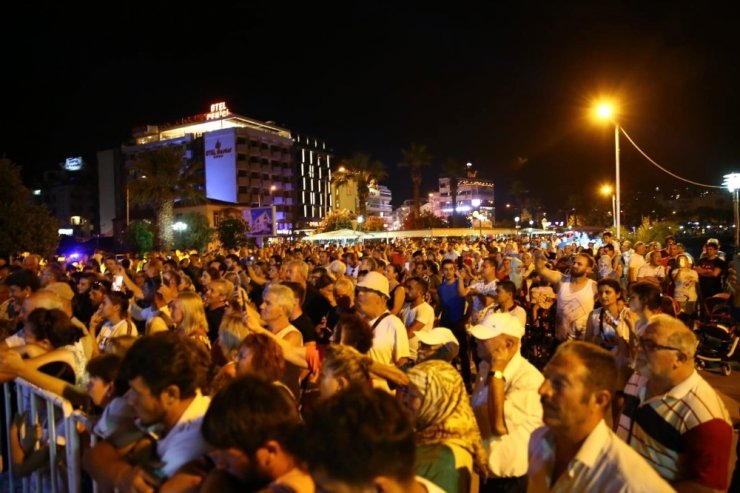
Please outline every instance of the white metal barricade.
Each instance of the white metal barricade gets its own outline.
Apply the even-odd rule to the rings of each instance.
[[[10,453],[10,428],[16,413],[27,411],[31,423],[39,423],[39,403],[44,402],[46,415],[46,431],[49,455],[50,472],[48,479],[36,472],[29,478],[22,478],[21,483],[23,493],[28,493],[33,480],[36,484],[36,491],[43,491],[42,482],[50,481],[50,490],[54,493],[66,491],[70,493],[81,493],[81,476],[80,443],[76,423],[84,420],[84,415],[73,410],[71,403],[60,396],[42,389],[18,377],[17,380],[3,384],[3,392],[6,420],[4,429],[8,447],[8,453]],[[64,450],[66,461],[66,487],[59,483],[57,465],[57,449],[56,445],[59,432],[57,428],[58,420],[64,423]],[[7,477],[7,491],[14,493],[19,479],[14,473],[10,457],[6,461],[9,473]],[[15,389],[15,400],[13,400],[13,385]],[[95,484],[93,489],[98,492]]]

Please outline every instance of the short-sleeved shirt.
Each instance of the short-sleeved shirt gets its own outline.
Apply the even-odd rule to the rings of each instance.
[[[434,310],[428,303],[424,302],[414,307],[406,304],[399,315],[407,329],[413,325],[415,321],[421,322],[424,326],[418,331],[430,331],[434,326]],[[415,332],[409,339],[409,353],[412,360],[416,361],[419,342]]]
[[[691,376],[664,394],[645,400],[648,378],[635,373],[626,384],[624,406],[617,431],[618,435],[650,463],[663,478],[672,483],[687,480],[698,483],[705,487],[723,490],[727,488],[728,468],[732,445],[733,432],[728,412],[718,394],[695,370]]]
[[[507,365],[503,372],[505,381],[504,396],[504,418],[508,431],[507,435],[497,436],[492,433],[488,404],[488,375],[490,368],[486,361],[481,362],[471,404],[479,426],[484,443],[489,455],[489,465],[495,477],[519,477],[527,474],[527,450],[531,433],[542,425],[542,407],[538,390],[544,380],[543,375],[518,352]]]
[[[702,297],[705,299],[714,295],[722,292],[722,276],[726,269],[726,262],[718,256],[713,259],[702,257],[697,262],[696,266],[700,267],[713,269],[718,268],[722,269],[720,275],[714,277],[706,276],[699,276],[699,283]]]

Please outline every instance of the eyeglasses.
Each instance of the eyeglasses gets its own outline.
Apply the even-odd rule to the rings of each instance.
[[[643,350],[647,352],[654,352],[658,350],[669,350],[676,351],[681,354],[683,354],[682,350],[678,348],[670,346],[666,346],[658,344],[654,340],[644,338],[640,338],[639,343]]]

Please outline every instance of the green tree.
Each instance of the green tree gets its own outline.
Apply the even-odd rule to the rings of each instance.
[[[53,218],[45,206],[33,203],[31,192],[23,184],[20,172],[20,168],[8,159],[3,157],[0,161],[0,208],[3,212],[0,217],[0,254],[9,255],[25,251],[48,256],[54,253],[59,243],[59,222]]]
[[[154,240],[155,236],[154,229],[150,223],[146,221],[135,220],[130,222],[124,233],[124,241],[128,248],[142,255],[153,250],[154,248]]]
[[[398,165],[402,167],[408,167],[410,172],[413,189],[413,193],[414,211],[418,214],[420,210],[420,190],[422,179],[422,168],[431,164],[432,156],[428,150],[426,145],[419,145],[412,143],[409,148],[402,150],[402,161]]]
[[[336,210],[330,210],[323,218],[317,229],[318,232],[325,232],[334,231],[342,229],[352,229],[353,214],[348,209],[338,209]]]
[[[356,153],[349,159],[341,162],[339,168],[333,174],[332,180],[335,186],[348,186],[354,181],[357,191],[358,203],[357,214],[363,216],[367,216],[367,201],[369,194],[369,186],[375,184],[387,176],[387,172],[384,165],[380,161],[371,159],[369,155],[364,153]],[[346,171],[338,171],[343,168]]]
[[[417,215],[412,211],[406,218],[404,221],[404,230],[413,230],[445,227],[449,224],[442,219],[428,211],[424,211]]]
[[[203,163],[185,159],[183,147],[178,146],[165,146],[141,152],[129,165],[129,192],[131,204],[151,206],[155,212],[160,248],[170,250],[173,244],[174,234],[172,227],[174,215],[174,204],[177,199],[182,204],[193,204],[205,201]]]
[[[450,181],[450,195],[452,206],[452,211],[449,217],[449,226],[454,227],[457,223],[457,198],[460,181],[467,176],[465,167],[460,160],[453,158],[449,158],[442,164],[442,173],[444,177],[448,177]]]
[[[179,232],[175,235],[175,247],[181,250],[190,249],[195,249],[202,253],[213,240],[216,234],[216,229],[209,226],[209,222],[207,217],[200,213],[192,212],[183,215],[179,220],[186,224],[187,228],[183,231]]]
[[[245,220],[239,217],[228,217],[221,220],[218,226],[217,231],[219,240],[224,248],[228,250],[238,249],[248,244],[248,240],[246,234],[249,230],[248,225]]]

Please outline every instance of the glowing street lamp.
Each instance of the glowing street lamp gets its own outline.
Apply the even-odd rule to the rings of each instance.
[[[609,122],[614,124],[615,132],[615,187],[614,224],[617,240],[621,239],[621,216],[620,177],[620,157],[619,138],[620,128],[615,116],[616,111],[611,103],[603,102],[596,106],[595,110],[595,114],[598,119]]]
[[[734,230],[735,238],[735,245],[736,249],[740,248],[740,203],[738,194],[740,189],[740,173],[731,173],[724,176],[723,186],[724,186],[733,194],[734,216],[735,226],[734,224],[735,232]]]
[[[617,225],[616,204],[616,198],[613,192],[613,188],[608,184],[604,184],[600,189],[600,193],[606,196],[611,196],[612,204],[612,210],[613,226],[616,230],[618,229]]]
[[[358,225],[358,230],[361,231],[362,229],[362,225],[364,221],[364,217],[362,215],[358,215],[356,221]]]

